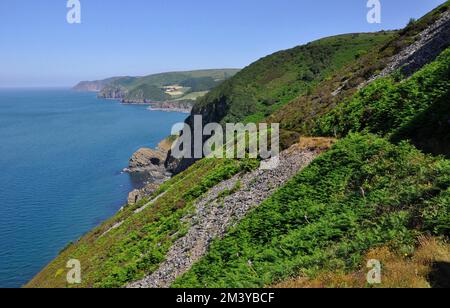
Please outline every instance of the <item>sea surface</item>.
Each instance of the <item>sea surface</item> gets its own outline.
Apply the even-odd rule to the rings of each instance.
[[[64,89],[0,89],[0,287],[19,287],[26,283],[60,252],[70,242],[75,240],[116,213],[125,202],[129,191],[143,184],[139,180],[121,172],[125,168],[132,153],[142,147],[155,147],[159,141],[170,134],[172,125],[185,119],[186,114],[149,111],[145,106],[123,105],[116,101],[98,100],[95,93],[82,93]]]

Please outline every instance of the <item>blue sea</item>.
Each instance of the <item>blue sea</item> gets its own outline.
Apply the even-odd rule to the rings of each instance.
[[[120,171],[125,168],[132,153],[142,147],[155,147],[159,141],[170,134],[172,125],[185,119],[186,114],[149,111],[145,106],[123,105],[116,101],[98,100],[95,93],[82,93],[64,89],[44,89],[34,90],[0,89],[0,287],[20,287],[32,278],[70,242],[75,240],[116,213],[126,201],[128,192],[143,183]]]

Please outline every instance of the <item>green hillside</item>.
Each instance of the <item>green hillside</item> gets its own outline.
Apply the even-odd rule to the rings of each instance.
[[[154,85],[146,84],[142,84],[127,92],[129,93],[123,99],[137,102],[141,102],[147,99],[154,101],[166,101],[171,99],[171,96],[167,94],[160,88]]]
[[[337,70],[392,38],[395,33],[389,32],[376,33],[352,34],[327,38],[288,50],[282,51],[266,57],[252,64],[241,71],[235,76],[216,88],[198,102],[194,109],[195,113],[203,114],[209,110],[221,110],[220,114],[213,116],[213,121],[222,122],[257,121],[262,119],[293,99],[310,91],[321,81],[329,77]]]
[[[234,69],[214,69],[212,70],[204,70],[180,72],[173,72],[157,74],[141,77],[130,77],[116,78],[105,86],[99,93],[99,97],[106,98],[122,99],[126,101],[133,101],[140,102],[145,100],[152,101],[163,101],[170,100],[174,98],[183,100],[185,96],[192,93],[208,91],[219,85],[227,79],[235,75],[240,70]],[[183,88],[181,93],[172,98],[163,88],[168,86],[180,86]]]

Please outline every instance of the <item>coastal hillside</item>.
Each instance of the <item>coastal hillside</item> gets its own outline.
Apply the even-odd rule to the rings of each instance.
[[[395,31],[384,31],[377,33],[355,33],[324,38],[310,43],[274,53],[251,64],[203,97],[198,99],[192,109],[191,116],[185,121],[189,126],[193,126],[194,115],[202,115],[204,124],[214,122],[218,123],[255,122],[262,121],[287,105],[297,98],[305,96],[319,88],[322,83],[332,78],[346,67],[372,51],[382,47],[396,35]],[[189,167],[196,160],[192,159],[183,159],[179,161],[168,159],[167,166],[172,172],[178,173]],[[281,139],[282,147],[286,149],[298,139],[299,133],[284,129],[282,124]],[[270,119],[264,122],[275,122]],[[277,123],[284,123],[283,119]]]
[[[135,204],[126,205],[119,213],[64,249],[52,262],[29,282],[25,287],[196,287],[343,287],[448,287],[448,270],[450,262],[450,163],[448,155],[449,136],[450,40],[448,33],[450,5],[448,1],[419,20],[411,22],[405,29],[389,32],[353,34],[327,38],[266,57],[249,66],[215,88],[197,102],[191,115],[202,114],[206,122],[267,121],[279,122],[283,129],[280,163],[275,170],[260,170],[261,159],[202,159],[185,165],[182,170]],[[373,259],[381,261],[384,278],[380,284],[371,285],[366,281],[367,261]],[[68,285],[65,275],[69,259],[78,259],[82,266],[82,284]]]
[[[92,91],[99,92],[97,97],[108,99],[116,99],[131,103],[160,102],[168,101],[187,100],[195,101],[195,99],[204,95],[210,90],[235,74],[240,70],[237,69],[215,69],[211,70],[204,70],[180,72],[174,72],[155,74],[142,77],[115,77],[99,81],[85,82],[81,82],[73,88],[79,91]]]

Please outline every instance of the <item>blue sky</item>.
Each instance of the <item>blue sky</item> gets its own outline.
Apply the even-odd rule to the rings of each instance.
[[[79,26],[66,23],[66,0],[0,0],[0,87],[37,86],[70,86],[81,80],[90,80],[123,75],[143,75],[160,72],[195,69],[243,67],[264,56],[279,50],[289,48],[323,37],[342,33],[378,31],[384,29],[397,29],[403,27],[411,17],[418,18],[445,0],[382,0],[382,24],[367,24],[367,0],[222,0],[80,0],[82,7],[82,22]]]

